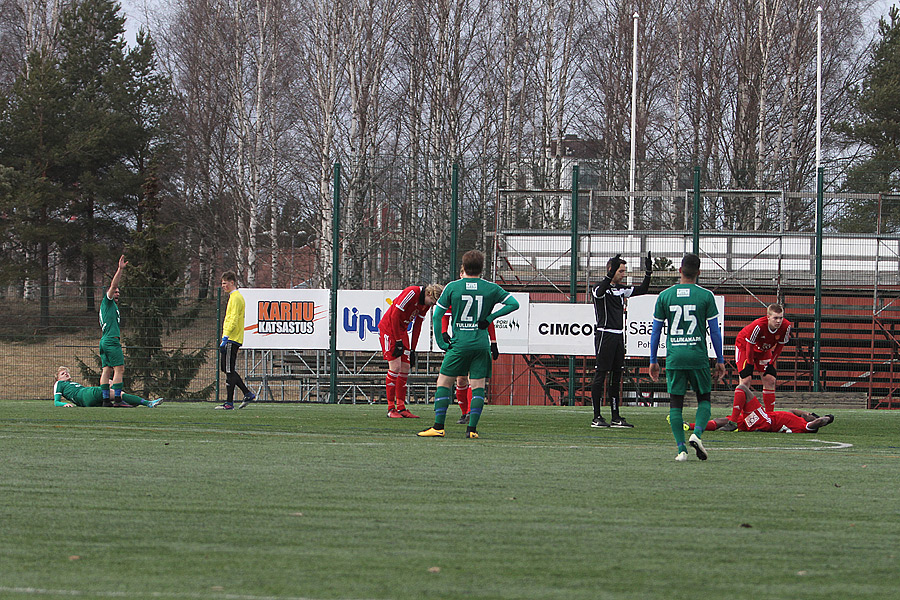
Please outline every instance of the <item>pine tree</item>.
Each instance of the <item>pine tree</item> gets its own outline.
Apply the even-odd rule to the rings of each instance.
[[[900,11],[895,5],[889,10],[888,20],[881,18],[878,28],[879,40],[874,47],[859,90],[853,95],[859,117],[854,123],[841,123],[836,127],[837,131],[846,135],[851,141],[871,150],[871,157],[852,167],[842,187],[843,191],[862,193],[894,192],[900,189]],[[875,232],[878,206],[876,201],[852,201],[846,214],[839,224],[840,230],[856,232]],[[888,207],[883,213],[883,231],[900,231],[900,211],[895,207]]]

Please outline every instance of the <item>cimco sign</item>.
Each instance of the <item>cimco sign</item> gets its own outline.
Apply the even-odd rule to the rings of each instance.
[[[594,356],[594,332],[595,316],[592,304],[531,303],[530,308],[529,331],[529,352],[535,354],[552,354],[586,356]]]

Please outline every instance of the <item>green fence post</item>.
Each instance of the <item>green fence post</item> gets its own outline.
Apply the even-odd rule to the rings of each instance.
[[[340,216],[340,163],[335,161],[333,169],[333,178],[332,261],[332,274],[330,296],[330,323],[329,327],[330,337],[330,360],[329,403],[337,403],[337,365],[336,342],[337,306],[337,297],[339,277],[339,238]]]
[[[700,250],[699,236],[700,228],[700,197],[700,178],[701,170],[700,166],[695,166],[693,177],[693,205],[692,209],[693,215],[693,231],[692,235],[693,243],[693,253],[699,256]]]
[[[458,222],[459,166],[458,164],[453,164],[451,175],[451,202],[450,225],[450,242],[449,275],[449,282],[458,279],[458,267],[456,263],[458,248]]]
[[[824,188],[824,167],[819,167],[817,175],[816,220],[815,263],[815,304],[814,327],[814,358],[813,362],[814,374],[814,392],[821,392],[820,379],[820,361],[822,294],[822,265]]]
[[[575,164],[572,169],[571,214],[571,239],[570,262],[570,303],[577,303],[578,262],[578,223],[579,201],[579,165]],[[569,356],[569,405],[573,406],[575,402],[575,356]]]
[[[218,345],[222,335],[221,303],[222,295],[222,289],[220,285],[217,289],[216,324],[216,336],[215,357],[218,359]],[[217,359],[216,361],[215,376],[216,387],[215,396],[215,402],[218,404],[220,400],[220,370]]]

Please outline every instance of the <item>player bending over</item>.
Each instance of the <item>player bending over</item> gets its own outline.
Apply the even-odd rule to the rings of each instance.
[[[442,286],[435,284],[425,286],[408,286],[393,301],[379,323],[379,335],[383,356],[388,363],[388,370],[385,384],[389,418],[419,418],[405,407],[408,376],[411,367],[415,365],[416,357],[415,351],[424,317],[435,303],[443,290]],[[412,322],[412,333],[410,341],[409,328]]]
[[[62,407],[96,407],[103,406],[104,400],[102,387],[85,387],[71,380],[71,376],[67,367],[61,366],[57,370],[56,382],[54,386],[54,405]],[[121,397],[122,401],[133,406],[139,405],[154,408],[164,401],[161,397],[151,402],[137,396],[122,392]]]

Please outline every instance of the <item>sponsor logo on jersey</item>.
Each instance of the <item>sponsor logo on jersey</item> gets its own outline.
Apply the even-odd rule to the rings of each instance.
[[[314,334],[315,306],[313,301],[259,301],[257,305],[258,321],[258,334]]]
[[[466,290],[476,290],[478,289],[478,285],[477,281],[472,281],[474,282],[466,282],[465,287],[466,285]]]
[[[681,298],[686,297],[690,297],[690,292],[691,292],[690,288],[679,288],[676,290],[677,296],[677,297]]]

